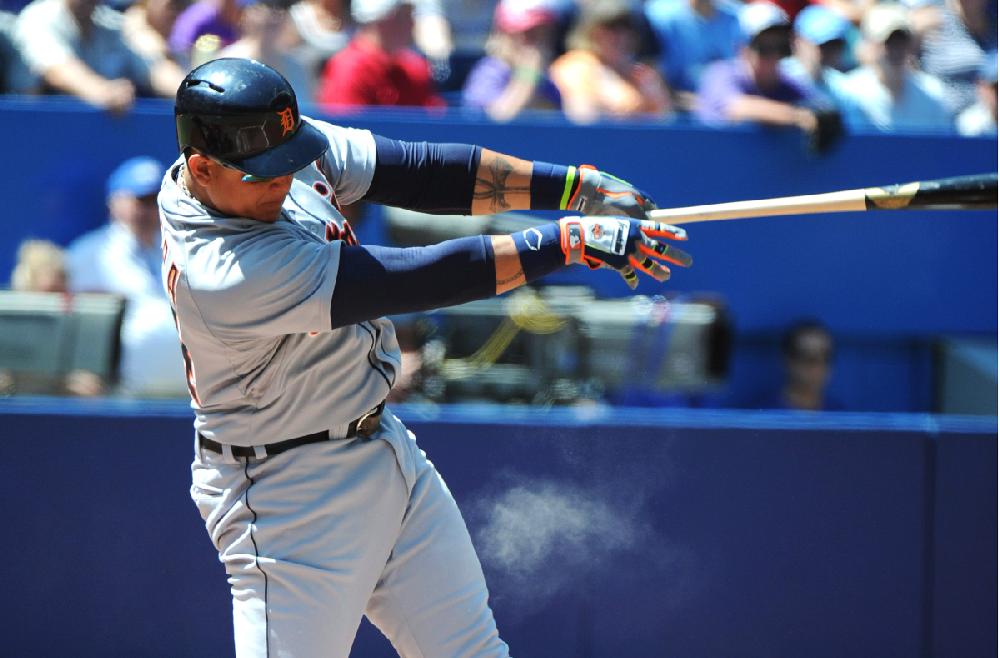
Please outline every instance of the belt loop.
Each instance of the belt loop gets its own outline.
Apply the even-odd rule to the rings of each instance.
[[[261,460],[265,459],[268,455],[266,447],[263,445],[256,445],[252,447],[255,454],[255,458]]]
[[[233,453],[231,444],[219,444],[221,445],[223,460],[231,462],[238,462],[238,461]]]

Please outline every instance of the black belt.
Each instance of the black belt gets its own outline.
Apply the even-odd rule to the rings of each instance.
[[[342,437],[331,437],[327,430],[261,446],[266,456],[272,456],[302,445],[324,441],[334,438],[342,438],[349,439],[357,436],[370,437],[376,432],[380,424],[381,415],[385,406],[385,400],[378,405],[350,423],[346,435]],[[218,454],[223,454],[224,450],[223,445],[198,433],[199,446]],[[258,451],[255,447],[232,445],[231,450],[234,457],[255,457]]]

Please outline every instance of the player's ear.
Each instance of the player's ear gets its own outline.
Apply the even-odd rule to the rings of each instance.
[[[197,183],[203,186],[209,183],[214,178],[214,172],[213,163],[208,157],[196,152],[192,152],[187,159],[187,166],[190,173]]]

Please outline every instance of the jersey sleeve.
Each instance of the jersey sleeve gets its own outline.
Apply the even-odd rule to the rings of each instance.
[[[374,138],[371,131],[341,127],[326,122],[303,117],[326,135],[330,143],[330,148],[321,159],[319,164],[324,175],[334,187],[334,191],[339,202],[345,205],[358,201],[367,193],[373,178],[376,162],[376,150]]]
[[[219,254],[210,247],[203,248],[205,253],[192,255],[187,274],[194,302],[206,325],[223,341],[325,331],[331,330],[330,304],[337,277],[342,243],[338,241],[326,243],[301,238],[272,226],[266,232],[244,240],[229,253]]]

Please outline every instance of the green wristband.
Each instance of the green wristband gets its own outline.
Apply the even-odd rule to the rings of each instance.
[[[572,166],[568,166],[566,175],[565,184],[559,207],[560,210],[566,210],[573,190],[576,179],[576,167]]]

